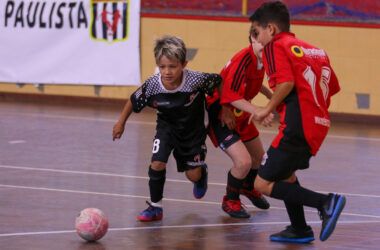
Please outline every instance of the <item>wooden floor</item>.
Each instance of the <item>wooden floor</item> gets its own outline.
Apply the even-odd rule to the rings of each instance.
[[[315,233],[316,239],[312,244],[281,244],[268,241],[269,234],[282,230],[289,222],[282,202],[270,198],[271,208],[265,212],[255,208],[242,198],[252,216],[248,219],[232,219],[221,210],[221,201],[225,191],[226,175],[231,165],[229,158],[221,151],[213,147],[208,139],[209,190],[202,200],[193,199],[192,185],[183,174],[177,173],[174,160],[170,158],[167,170],[167,178],[164,195],[164,217],[162,221],[143,223],[136,220],[137,214],[146,208],[145,200],[149,197],[147,173],[151,155],[152,139],[155,132],[155,113],[149,110],[131,116],[122,139],[116,143],[111,140],[112,127],[121,112],[120,108],[0,102],[0,249],[222,249],[380,249],[380,126],[333,124],[329,134],[318,156],[311,160],[311,169],[298,173],[301,185],[322,192],[338,192],[347,196],[347,203],[333,235],[325,242],[318,240],[321,224],[316,210],[306,207],[306,216]],[[96,243],[85,243],[74,231],[74,220],[79,211],[88,207],[95,207],[103,210],[109,219],[110,229],[105,237]],[[266,149],[276,133],[276,126],[269,128],[258,127]]]

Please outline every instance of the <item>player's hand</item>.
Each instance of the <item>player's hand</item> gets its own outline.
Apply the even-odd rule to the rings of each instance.
[[[120,139],[124,131],[124,124],[123,124],[119,122],[118,122],[114,125],[113,129],[112,138],[113,136],[113,141],[115,141],[115,139]]]
[[[269,122],[270,120],[270,115],[271,113],[266,109],[262,107],[258,107],[258,105],[251,114],[250,119],[249,117],[248,123],[252,122],[253,119],[261,123],[265,120],[264,119],[268,117],[268,120],[265,122]],[[273,121],[273,116],[272,119]]]
[[[234,130],[235,126],[235,117],[233,112],[229,109],[223,106],[222,107],[221,123],[223,127],[226,126],[231,130]]]
[[[269,127],[267,126],[271,127],[271,124],[274,118],[274,116],[271,112],[268,116],[263,119],[260,123],[266,127]]]

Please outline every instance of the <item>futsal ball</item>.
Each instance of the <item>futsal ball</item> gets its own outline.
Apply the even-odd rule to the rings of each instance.
[[[87,241],[94,241],[98,240],[103,237],[106,233],[108,229],[108,221],[104,213],[100,209],[94,208],[86,208],[80,212],[75,221],[75,225],[77,234],[82,238]]]

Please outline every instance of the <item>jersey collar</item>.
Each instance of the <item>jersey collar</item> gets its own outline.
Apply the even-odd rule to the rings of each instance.
[[[158,72],[159,78],[158,77],[159,83],[161,87],[165,92],[170,93],[175,93],[181,90],[185,84],[188,73],[188,69],[186,68],[184,68],[183,71],[182,81],[180,85],[175,89],[171,90],[166,89],[161,80],[161,74],[159,73]]]
[[[290,32],[281,32],[279,33],[273,37],[271,41],[277,40],[283,37],[290,36],[295,37],[295,34]]]

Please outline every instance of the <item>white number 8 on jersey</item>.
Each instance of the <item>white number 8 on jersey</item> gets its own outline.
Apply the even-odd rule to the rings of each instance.
[[[160,139],[155,139],[153,143],[153,146],[152,153],[157,153],[159,150]]]

